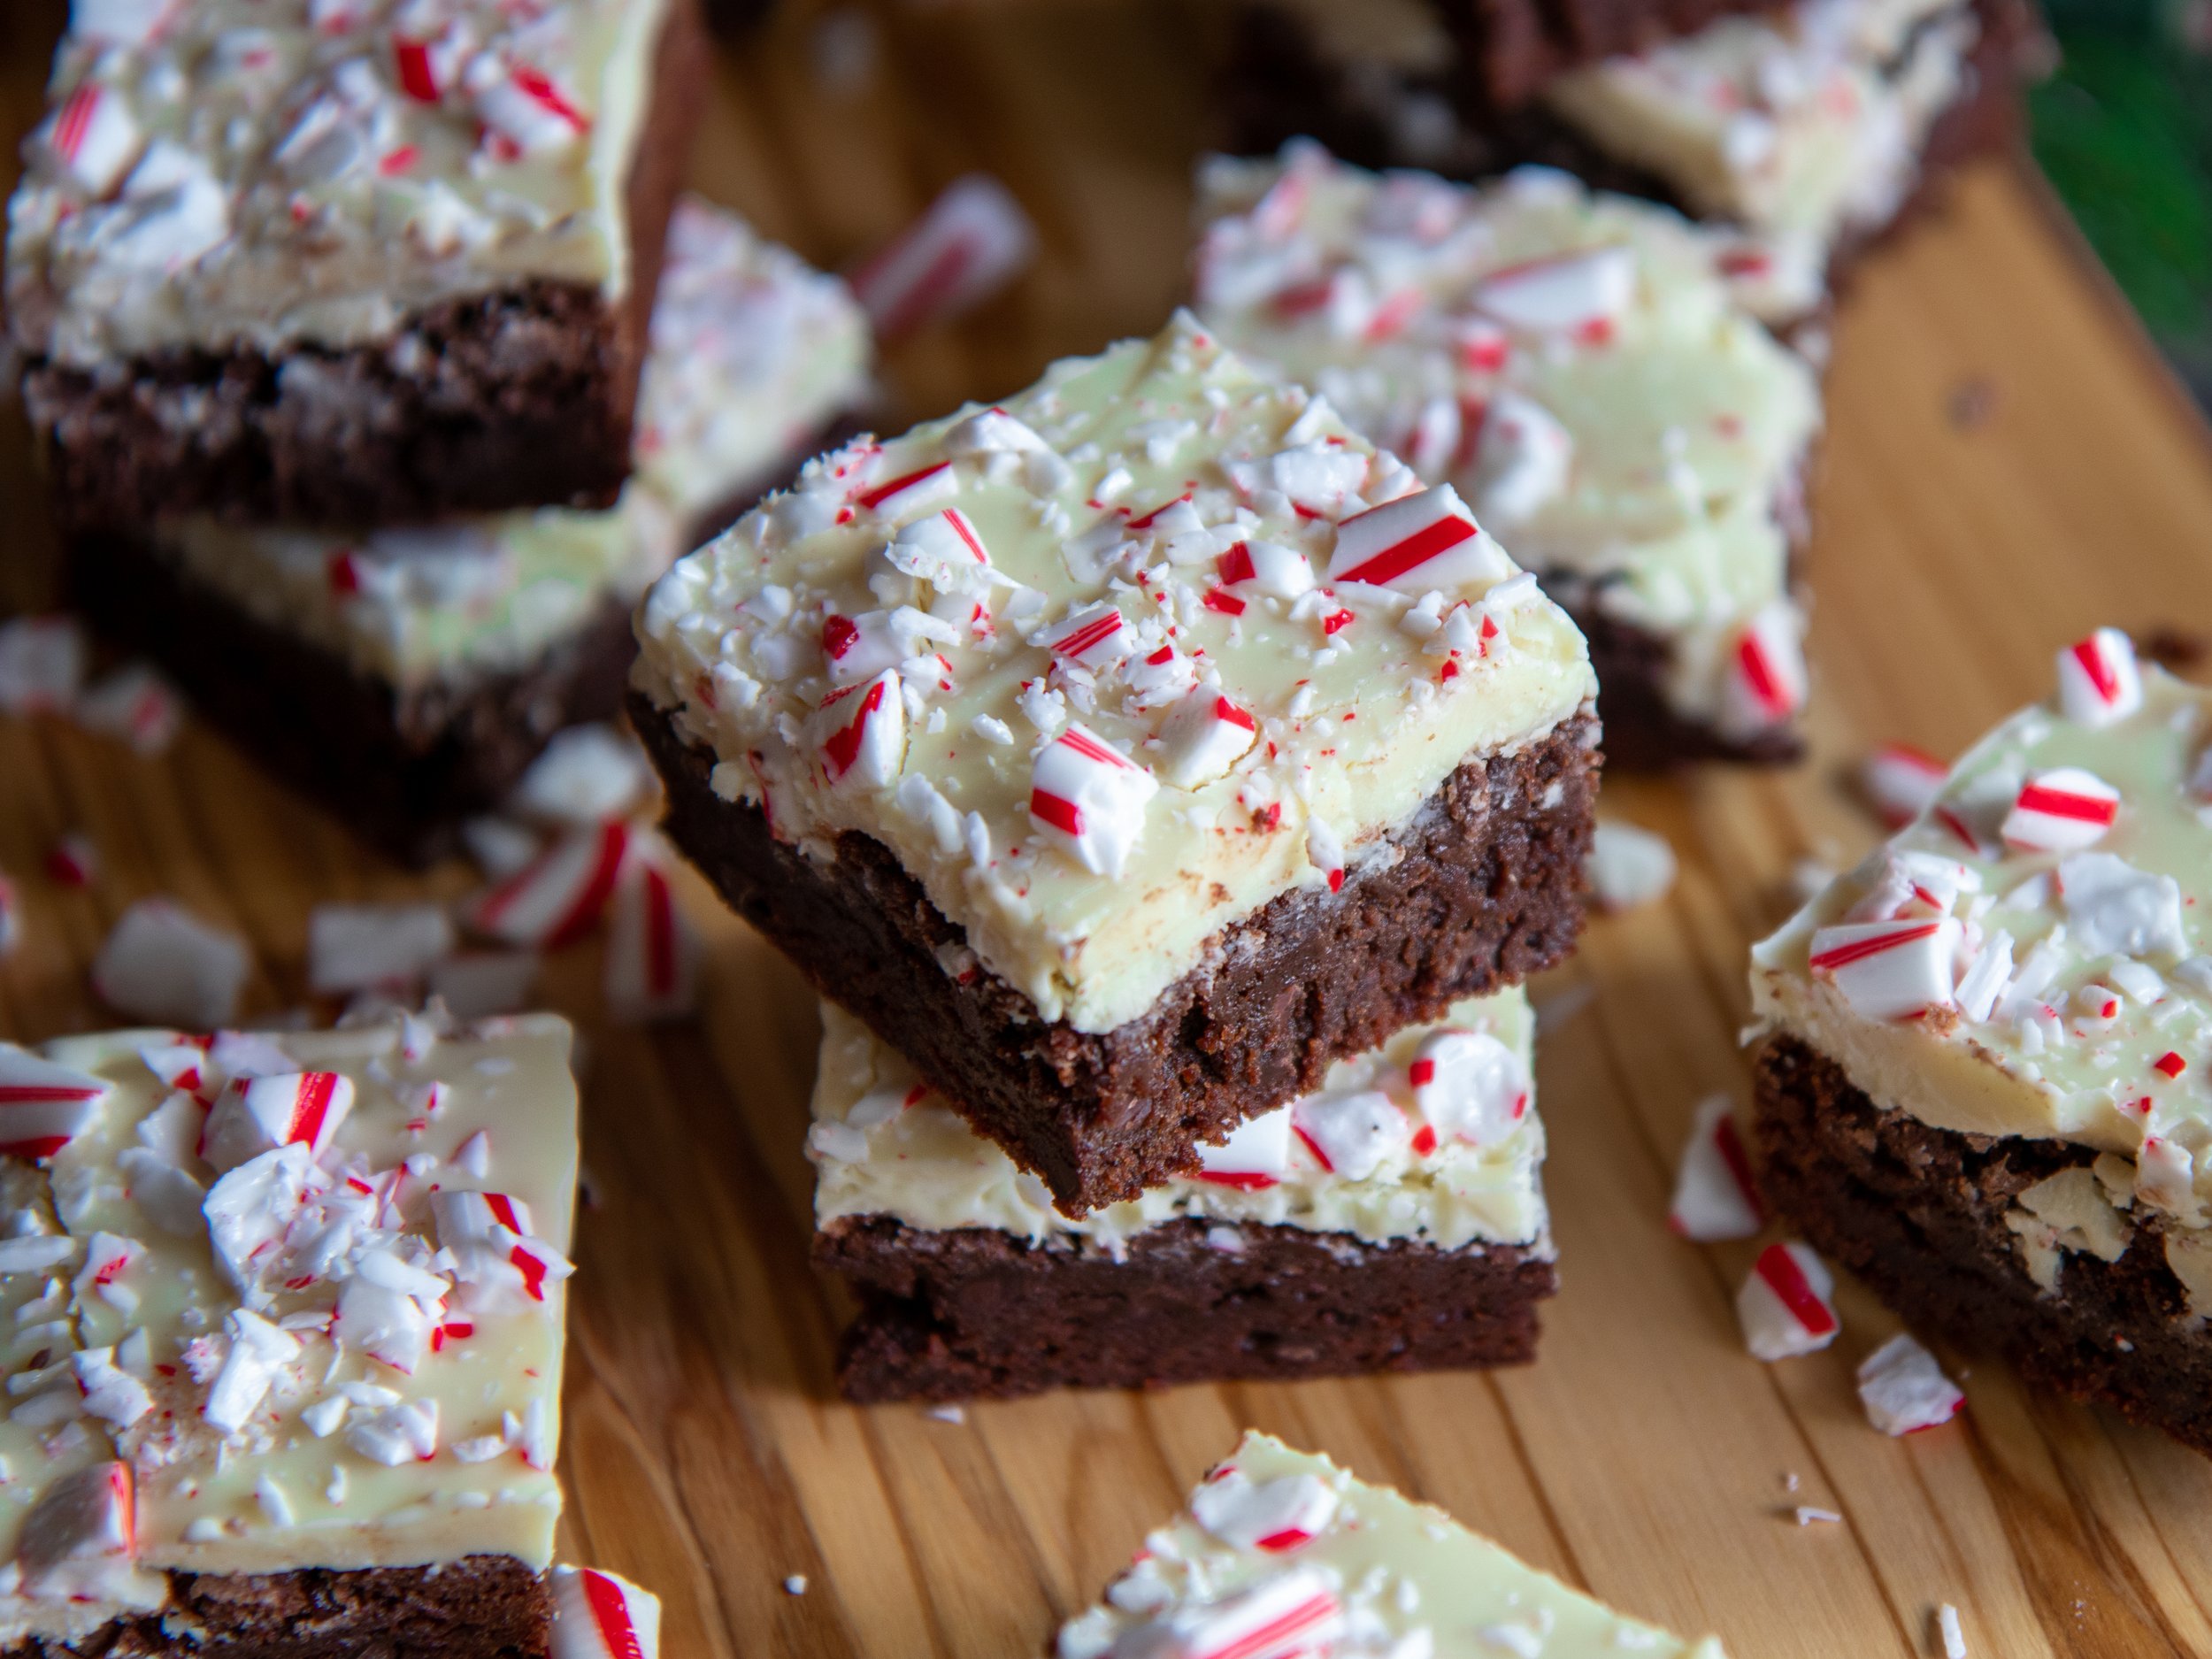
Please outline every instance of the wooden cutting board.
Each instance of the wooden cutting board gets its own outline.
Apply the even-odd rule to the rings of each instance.
[[[1972,1366],[1961,1422],[1898,1443],[1866,1426],[1851,1370],[1893,1326],[1867,1295],[1844,1289],[1845,1337],[1828,1353],[1768,1368],[1743,1354],[1732,1303],[1753,1247],[1695,1248],[1667,1234],[1662,1211],[1694,1102],[1713,1090],[1744,1091],[1745,948],[1785,913],[1794,864],[1855,858],[1877,835],[1846,781],[1869,742],[1896,738],[1947,755],[2049,682],[2053,649],[2097,623],[2212,628],[2212,454],[2199,420],[2022,179],[1993,166],[1964,181],[1948,211],[1866,267],[1839,326],[1816,549],[1814,758],[1784,774],[1705,771],[1676,783],[1609,785],[1607,810],[1666,833],[1685,866],[1665,902],[1593,926],[1578,959],[1537,989],[1551,1017],[1540,1067],[1563,1276],[1539,1363],[1517,1372],[1047,1398],[939,1420],[915,1409],[849,1409],[830,1398],[830,1348],[843,1307],[809,1271],[810,1175],[801,1150],[816,1017],[798,979],[694,884],[686,895],[712,944],[703,1018],[647,1034],[600,1025],[593,947],[552,964],[547,995],[588,1029],[588,1170],[564,1459],[574,1551],[645,1580],[668,1600],[671,1659],[741,1654],[1001,1659],[1035,1655],[1246,1425],[1263,1427],[1448,1508],[1533,1561],[1641,1615],[1723,1635],[1738,1659],[1928,1655],[1937,1604],[1956,1603],[1976,1659],[2212,1654],[2212,1463],[2109,1417],[2029,1395],[1999,1366]],[[1044,242],[1034,273],[984,315],[911,342],[889,366],[911,412],[1018,388],[1048,358],[1155,326],[1182,286],[1189,165],[1207,110],[1193,13],[1172,3],[1034,4],[964,11],[885,4],[831,26],[796,4],[741,57],[725,57],[695,181],[822,263],[845,263],[902,225],[950,177],[986,167],[1028,204]],[[199,729],[153,762],[50,723],[0,722],[0,862],[27,890],[28,940],[0,970],[0,1033],[32,1040],[103,1024],[85,970],[108,925],[134,898],[167,892],[251,938],[257,1014],[301,1002],[305,916],[316,901],[465,890],[461,867],[412,879],[378,864]],[[0,434],[0,609],[39,602],[47,545],[18,419]],[[60,8],[51,0],[0,7],[0,116],[27,129]],[[89,832],[107,866],[89,892],[58,891],[37,872],[57,835]],[[1844,1517],[1801,1528],[1801,1502]]]

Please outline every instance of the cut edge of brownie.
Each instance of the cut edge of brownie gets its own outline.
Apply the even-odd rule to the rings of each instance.
[[[927,1232],[879,1215],[837,1218],[816,1235],[816,1265],[849,1281],[860,1310],[840,1340],[837,1381],[845,1398],[861,1403],[1019,1396],[1056,1387],[1125,1388],[1230,1379],[1263,1379],[1500,1366],[1532,1361],[1539,1336],[1538,1304],[1556,1291],[1555,1265],[1541,1244],[1474,1243],[1448,1250],[1416,1239],[1369,1243],[1350,1234],[1259,1223],[1237,1225],[1239,1248],[1219,1248],[1216,1222],[1179,1217],[1135,1234],[1118,1251],[1093,1242],[1039,1242],[981,1226]]]
[[[1223,1140],[1240,1120],[1319,1087],[1334,1060],[1371,1049],[1405,1025],[1440,1017],[1453,1002],[1507,987],[1565,956],[1582,926],[1581,889],[1599,768],[1597,720],[1586,709],[1517,749],[1465,760],[1404,826],[1348,868],[1340,893],[1294,888],[1217,933],[1198,964],[1164,991],[1147,1012],[1103,1034],[1043,1020],[1028,996],[974,961],[964,935],[879,841],[849,831],[813,856],[777,839],[761,810],[714,794],[712,750],[686,739],[644,693],[633,689],[630,718],[665,781],[670,835],[733,908],[787,955],[820,993],[844,1006],[906,1057],[979,1131],[1044,1179],[1062,1210],[1075,1216],[1195,1170],[1199,1143]]]
[[[72,1644],[32,1636],[0,1649],[0,1659],[151,1659],[151,1655],[191,1653],[227,1659],[347,1659],[367,1651],[388,1659],[538,1659],[549,1650],[554,1610],[546,1576],[513,1556],[487,1555],[426,1566],[339,1570],[309,1567],[281,1573],[227,1575],[170,1571],[170,1602],[161,1612],[113,1620]]]
[[[58,519],[66,530],[126,529],[175,513],[206,511],[233,521],[379,526],[553,503],[592,510],[611,505],[630,470],[632,418],[665,236],[710,61],[695,0],[671,0],[656,48],[650,106],[626,184],[629,287],[613,301],[597,286],[534,279],[410,312],[388,338],[342,349],[300,342],[273,354],[244,344],[224,351],[178,348],[88,368],[27,357],[21,386]]]
[[[1763,1190],[1824,1256],[1852,1272],[1909,1323],[1970,1350],[1999,1355],[2026,1379],[2078,1401],[2108,1405],[2131,1421],[2161,1430],[2197,1451],[2212,1455],[2212,1333],[2188,1311],[2186,1292],[2164,1259],[2164,1222],[2153,1212],[2122,1212],[2129,1242],[2116,1261],[2066,1252],[2056,1294],[2044,1292],[2029,1275],[2006,1217],[2019,1193],[2061,1171],[2093,1163],[2094,1150],[2055,1139],[1986,1136],[1932,1128],[1902,1110],[1881,1109],[1830,1058],[1789,1033],[1769,1037],[1756,1058],[1755,1105]]]
[[[1639,51],[1698,31],[1727,16],[1771,8],[1773,0],[1432,0],[1432,6],[1459,43],[1472,81],[1495,106],[1507,110],[1528,102],[1555,73],[1611,56]]]

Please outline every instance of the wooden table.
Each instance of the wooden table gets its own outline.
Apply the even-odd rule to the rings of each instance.
[[[817,1025],[799,979],[695,885],[687,895],[712,944],[703,1019],[648,1034],[599,1026],[592,949],[555,961],[549,999],[590,1027],[585,1214],[564,1446],[573,1550],[654,1585],[668,1602],[671,1659],[734,1655],[1033,1656],[1246,1425],[1263,1426],[1440,1504],[1542,1565],[1641,1615],[1723,1634],[1738,1659],[1930,1654],[1936,1604],[1957,1603],[1976,1659],[2212,1653],[2212,1463],[2108,1417],[2029,1395],[2000,1367],[1973,1367],[1962,1421],[1899,1443],[1866,1426],[1851,1370],[1893,1326],[1867,1295],[1844,1289],[1845,1337],[1825,1354],[1768,1368],[1744,1355],[1732,1303],[1753,1247],[1694,1248],[1667,1234],[1662,1212],[1694,1104],[1711,1090],[1743,1091],[1746,944],[1784,915],[1797,861],[1854,858],[1877,833],[1842,780],[1870,741],[1900,738],[1947,755],[2049,682],[2053,649],[2093,626],[2212,621],[2212,469],[2200,422],[2018,179],[1994,168],[1967,180],[1950,211],[1866,269],[1839,328],[1817,543],[1814,758],[1785,774],[1705,771],[1678,783],[1609,786],[1608,810],[1664,831],[1684,860],[1665,902],[1594,926],[1578,959],[1537,990],[1552,1014],[1540,1071],[1563,1281],[1537,1365],[1511,1373],[1079,1395],[971,1409],[964,1422],[832,1402],[829,1353],[842,1307],[809,1272],[810,1176],[800,1147]],[[1048,357],[1155,326],[1182,284],[1187,171],[1206,103],[1181,4],[1032,4],[1017,9],[878,8],[874,76],[825,85],[817,14],[797,5],[742,59],[726,59],[696,180],[819,261],[843,263],[900,225],[950,176],[985,166],[1023,196],[1045,242],[1034,273],[988,313],[910,344],[891,367],[916,411],[1019,386]],[[29,937],[0,972],[0,1032],[29,1040],[103,1024],[85,970],[108,925],[134,898],[165,891],[251,938],[257,1014],[300,1002],[306,911],[315,901],[465,890],[459,867],[419,881],[377,864],[199,729],[152,763],[50,723],[0,723],[0,864],[24,879]],[[36,603],[44,545],[18,425],[6,434],[0,603]],[[0,7],[0,114],[27,127],[58,5]],[[90,832],[108,869],[89,892],[59,892],[37,874],[45,849],[65,829]],[[1839,1510],[1840,1524],[1794,1525],[1796,1503]]]

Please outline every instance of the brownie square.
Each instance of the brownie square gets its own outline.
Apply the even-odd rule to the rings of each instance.
[[[1253,373],[1187,317],[1157,337],[1057,365],[1029,393],[810,463],[799,484],[676,566],[641,607],[633,718],[668,784],[671,833],[728,899],[831,997],[862,1017],[1076,1213],[1194,1168],[1198,1144],[1317,1084],[1331,1061],[1558,959],[1572,944],[1598,754],[1580,635],[1492,545],[1449,490],[1425,490],[1306,394]]]
[[[693,0],[569,0],[526,16],[471,0],[431,39],[410,38],[386,8],[365,8],[319,28],[304,1],[214,0],[188,8],[141,8],[125,40],[72,33],[58,50],[50,120],[33,135],[12,211],[7,293],[26,403],[64,524],[74,529],[129,528],[173,513],[212,513],[231,520],[366,526],[544,504],[609,506],[630,469],[634,414],[662,246],[708,61]],[[237,55],[250,26],[261,55]]]

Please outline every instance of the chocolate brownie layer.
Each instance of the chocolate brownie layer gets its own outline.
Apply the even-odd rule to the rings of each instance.
[[[1167,1223],[1132,1238],[1119,1260],[1097,1245],[1037,1244],[990,1228],[921,1232],[883,1216],[840,1219],[817,1236],[815,1261],[852,1282],[862,1310],[840,1343],[839,1386],[854,1402],[1020,1395],[1057,1386],[1133,1387],[1225,1379],[1272,1379],[1515,1364],[1533,1359],[1538,1333],[1537,1303],[1557,1288],[1554,1267],[1525,1247],[1474,1245],[1450,1251],[1410,1240],[1379,1244],[1285,1225],[1221,1229],[1193,1218]],[[1234,1232],[1240,1248],[1216,1248],[1208,1237]]]
[[[2063,1141],[1975,1135],[1932,1128],[1904,1112],[1881,1110],[1832,1061],[1797,1039],[1779,1035],[1768,1041],[1757,1059],[1756,1104],[1763,1191],[1816,1248],[1867,1282],[1886,1303],[1916,1325],[1974,1349],[1999,1354],[2030,1380],[2160,1429],[2199,1450],[2212,1455],[2212,1340],[2188,1313],[2185,1291],[2164,1261],[2162,1222],[2154,1215],[2123,1216],[2132,1230],[2125,1253],[2110,1263],[2084,1251],[2066,1255],[2057,1295],[2045,1293],[2031,1279],[2005,1217],[2021,1192],[2067,1167],[2091,1163],[2094,1152]]]
[[[32,1638],[0,1649],[0,1659],[132,1659],[187,1654],[201,1659],[534,1659],[549,1650],[552,1599],[542,1576],[511,1556],[479,1555],[442,1566],[336,1571],[315,1569],[267,1575],[170,1574],[171,1606],[161,1615],[114,1621],[72,1647]]]
[[[1461,42],[1471,79],[1499,109],[1511,109],[1531,99],[1553,75],[1573,66],[1640,50],[1694,32],[1726,15],[1766,9],[1773,0],[1434,0],[1438,11]]]
[[[34,359],[25,365],[23,396],[50,475],[57,515],[68,528],[128,527],[171,514],[212,512],[233,521],[377,526],[542,504],[609,506],[630,470],[632,417],[664,236],[704,85],[708,56],[694,0],[676,0],[661,31],[650,107],[627,185],[630,291],[614,303],[595,286],[537,280],[417,311],[387,341],[337,350],[302,343],[272,355],[244,345],[225,353],[176,349],[90,370]]]
[[[610,597],[588,623],[518,671],[439,680],[407,689],[355,668],[336,653],[260,620],[123,537],[88,536],[72,544],[65,572],[70,599],[99,631],[159,664],[202,714],[273,773],[336,814],[352,832],[400,862],[419,867],[453,849],[459,821],[498,804],[553,733],[568,725],[612,717],[634,651],[627,605]]]
[[[1102,1035],[1041,1019],[1030,1000],[986,969],[955,976],[965,939],[880,842],[849,831],[818,860],[776,839],[759,809],[718,797],[709,784],[714,756],[679,736],[667,716],[634,691],[631,717],[668,785],[670,833],[733,907],[795,962],[821,994],[841,1003],[902,1052],[987,1136],[1044,1179],[1062,1210],[1075,1215],[1196,1169],[1196,1144],[1223,1139],[1239,1120],[1319,1086],[1333,1061],[1372,1048],[1405,1024],[1437,1017],[1449,1002],[1514,983],[1566,956],[1580,927],[1581,862],[1589,840],[1599,763],[1595,719],[1580,716],[1518,754],[1465,762],[1394,839],[1396,854],[1357,860],[1339,892],[1286,893],[1218,936],[1202,965],[1164,992],[1148,1013]]]

